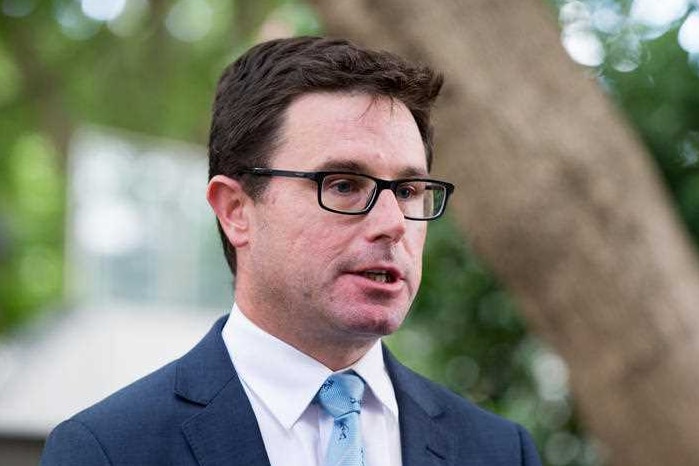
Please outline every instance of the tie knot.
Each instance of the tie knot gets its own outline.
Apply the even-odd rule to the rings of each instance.
[[[360,413],[360,406],[365,386],[364,382],[359,376],[353,373],[347,373],[333,374],[322,385],[317,395],[318,401],[329,414],[336,418],[340,417],[352,412]]]

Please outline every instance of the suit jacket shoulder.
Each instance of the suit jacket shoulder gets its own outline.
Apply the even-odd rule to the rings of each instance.
[[[121,390],[59,425],[48,438],[41,461],[41,465],[202,465],[231,464],[269,466],[262,439],[254,414],[220,336],[226,318],[221,318],[198,345],[184,356]]]
[[[540,465],[540,460],[529,434],[519,425],[484,410],[444,387],[416,373],[399,363],[386,349],[385,358],[388,370],[393,382],[399,407],[403,457],[404,466],[449,465],[489,466]]]
[[[41,464],[119,464],[121,458],[133,459],[153,456],[165,453],[166,457],[148,464],[166,464],[169,454],[166,449],[173,446],[172,438],[178,435],[170,426],[178,426],[186,416],[191,407],[172,396],[176,369],[172,363],[150,375],[119,391],[104,400],[72,417],[58,426],[48,438]],[[163,415],[173,419],[170,424],[161,422]],[[153,441],[154,437],[159,440],[163,451]],[[185,451],[174,451],[173,454],[192,454]]]
[[[43,466],[132,465],[270,466],[254,413],[220,335],[226,318],[221,318],[197,346],[181,358],[123,389],[59,425],[48,438],[41,462]],[[402,366],[386,351],[386,364],[393,383],[399,408],[403,466],[520,466],[537,466],[539,462],[528,435],[519,426],[484,411],[462,398]]]

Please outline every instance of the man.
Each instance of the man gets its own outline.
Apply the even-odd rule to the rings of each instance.
[[[440,465],[535,465],[540,464],[528,434],[520,427],[486,412],[400,365],[381,344],[380,338],[399,328],[420,286],[422,253],[427,221],[441,216],[453,185],[428,178],[433,148],[429,113],[443,80],[428,68],[412,65],[393,55],[366,50],[344,41],[315,38],[297,38],[267,42],[254,47],[225,70],[217,88],[210,139],[210,180],[206,196],[217,216],[226,258],[236,278],[234,307],[190,353],[61,424],[49,437],[41,464],[324,466],[328,465],[413,466]]]

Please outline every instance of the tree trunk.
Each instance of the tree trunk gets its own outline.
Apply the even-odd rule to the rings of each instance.
[[[582,416],[591,433],[608,447],[611,464],[640,466],[666,464],[699,465],[699,339],[699,268],[694,249],[673,211],[668,196],[644,148],[591,78],[570,60],[560,44],[557,22],[542,0],[443,0],[435,3],[422,0],[314,0],[328,30],[374,47],[388,49],[429,63],[445,73],[447,84],[438,105],[436,170],[458,184],[450,209],[475,250],[519,301],[530,327],[562,354],[570,369],[571,385]]]

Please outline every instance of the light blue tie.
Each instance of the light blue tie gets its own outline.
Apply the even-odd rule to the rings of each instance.
[[[324,466],[365,466],[360,426],[360,404],[365,386],[364,381],[353,372],[331,375],[321,387],[317,395],[318,402],[334,419],[334,424],[326,455],[326,460]]]

